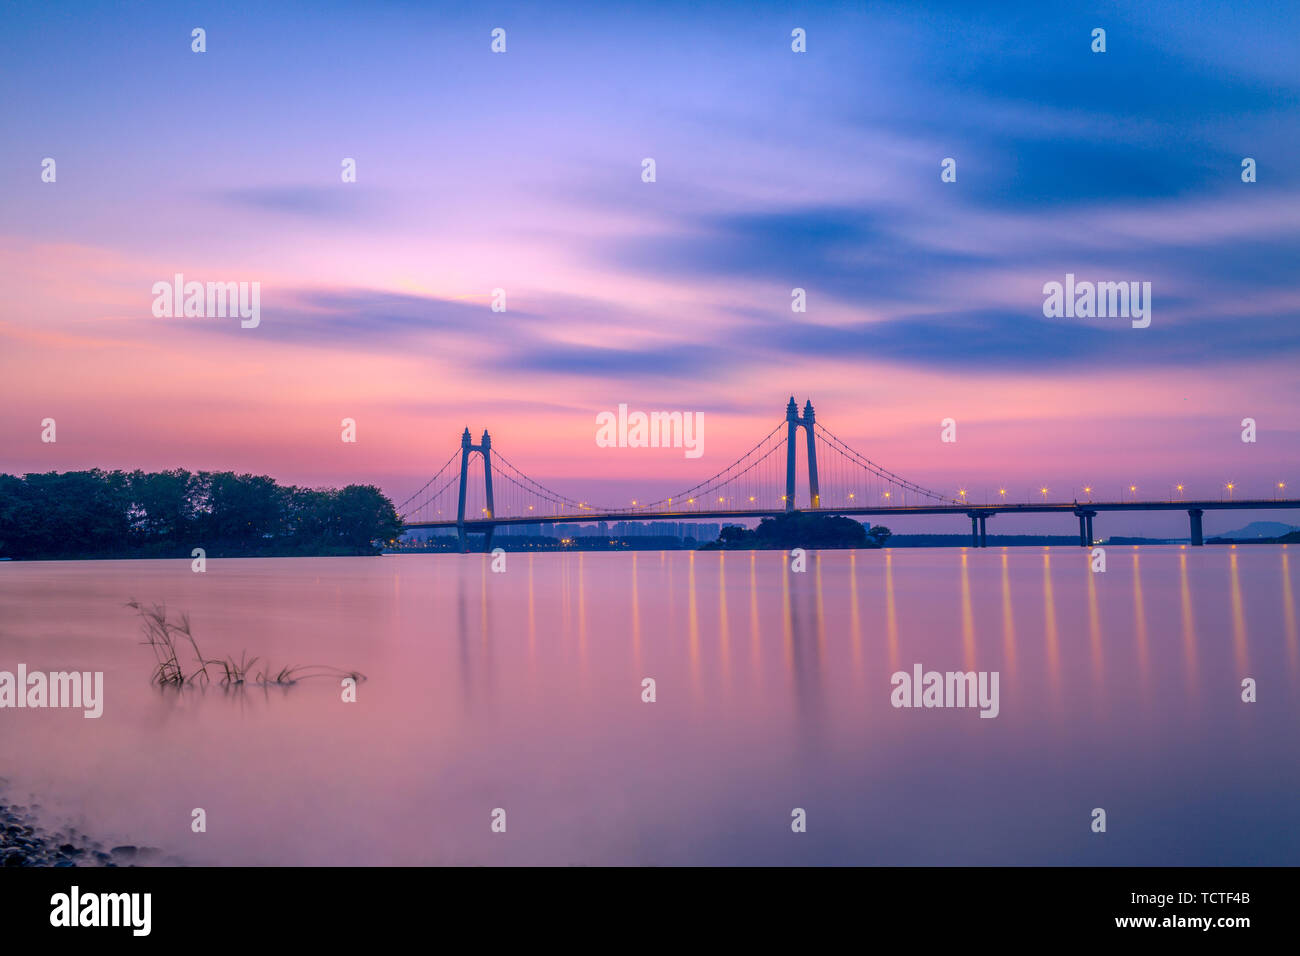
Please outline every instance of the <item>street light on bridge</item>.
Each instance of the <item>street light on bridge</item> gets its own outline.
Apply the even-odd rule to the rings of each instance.
[[[1233,492],[1235,488],[1235,483],[1230,481],[1226,485],[1229,495],[1231,501],[1233,497]]]
[[[1048,489],[1047,487],[1042,487],[1040,490],[1043,496],[1045,503],[1047,499]]]

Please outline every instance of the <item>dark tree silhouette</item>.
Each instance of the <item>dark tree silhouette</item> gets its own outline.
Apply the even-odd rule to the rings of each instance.
[[[27,558],[188,556],[193,547],[203,547],[210,556],[324,554],[372,554],[402,533],[403,526],[390,500],[372,485],[350,485],[342,489],[282,487],[269,477],[219,472],[107,472],[98,469],[81,472],[31,474],[21,477],[0,474],[0,557]]]
[[[776,517],[763,518],[756,529],[750,530],[735,526],[724,526],[717,542],[704,546],[713,549],[786,549],[798,547],[807,548],[879,548],[891,532],[885,527],[872,528],[868,533],[861,523],[848,517],[806,512],[793,512]]]

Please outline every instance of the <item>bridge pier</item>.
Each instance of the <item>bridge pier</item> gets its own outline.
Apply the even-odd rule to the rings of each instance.
[[[1092,518],[1096,516],[1096,511],[1077,510],[1073,513],[1078,517],[1079,522],[1080,546],[1086,548],[1091,547],[1093,539],[1092,528]]]
[[[469,553],[469,547],[466,527],[462,525],[457,528],[458,536],[458,540],[460,553]],[[485,537],[484,552],[490,552],[492,547],[495,525],[487,525],[485,532]]]
[[[1091,529],[1091,513],[1081,511],[1076,513],[1079,521],[1080,547],[1089,548],[1092,542]]]
[[[972,535],[972,548],[980,548],[980,518],[976,513],[972,512],[967,514],[971,521]]]
[[[1191,544],[1194,546],[1204,546],[1202,522],[1203,509],[1189,509],[1188,513],[1190,518],[1191,538]]]
[[[981,515],[979,521],[980,543],[980,548],[987,548],[987,515]]]

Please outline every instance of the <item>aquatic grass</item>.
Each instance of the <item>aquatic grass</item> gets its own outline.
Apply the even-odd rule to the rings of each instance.
[[[318,677],[351,678],[359,682],[366,679],[362,673],[321,665],[284,666],[274,670],[267,666],[257,669],[258,657],[248,658],[245,650],[237,661],[232,655],[219,659],[209,659],[204,657],[192,633],[188,614],[181,614],[176,621],[170,617],[165,604],[145,604],[132,598],[125,606],[135,610],[140,618],[145,637],[144,643],[152,648],[156,662],[150,681],[162,687],[206,686],[212,683],[228,690],[245,686],[290,686],[301,680]],[[188,647],[194,663],[188,667],[182,661],[182,652]]]
[[[204,659],[191,632],[188,615],[181,615],[178,623],[170,620],[165,605],[145,605],[133,599],[125,605],[135,610],[140,617],[145,634],[145,644],[149,645],[155,653],[156,663],[152,680],[161,686],[182,686],[192,683],[201,678],[206,683],[210,678],[207,672],[208,661]],[[180,658],[179,646],[188,643],[196,661],[196,668],[187,675]]]

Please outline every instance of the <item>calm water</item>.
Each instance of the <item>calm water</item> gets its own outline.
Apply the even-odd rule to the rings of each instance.
[[[507,573],[492,573],[486,556],[412,555],[362,559],[212,560],[200,575],[185,560],[0,564],[0,669],[105,671],[105,716],[91,721],[70,710],[0,710],[0,769],[17,801],[35,795],[51,823],[72,823],[107,842],[157,846],[194,864],[730,864],[1300,864],[1296,549],[1257,545],[1235,549],[1109,548],[1107,573],[1091,574],[1082,549],[906,550],[809,554],[807,573],[791,573],[785,553],[509,554]],[[355,704],[343,704],[337,680],[306,681],[286,690],[160,692],[147,682],[153,659],[125,602],[132,596],[188,613],[206,655],[254,654],[278,664],[329,664],[366,673]],[[889,675],[917,663],[928,669],[1000,671],[1000,716],[981,720],[974,709],[893,709]],[[1240,702],[1242,676],[1258,679],[1258,703]],[[1090,833],[1091,808],[1107,809],[1108,833]],[[208,833],[189,832],[193,807],[207,810]],[[807,810],[807,833],[790,832],[793,807]],[[657,703],[641,702],[642,678],[657,680]],[[507,833],[490,833],[490,814],[506,809]]]

